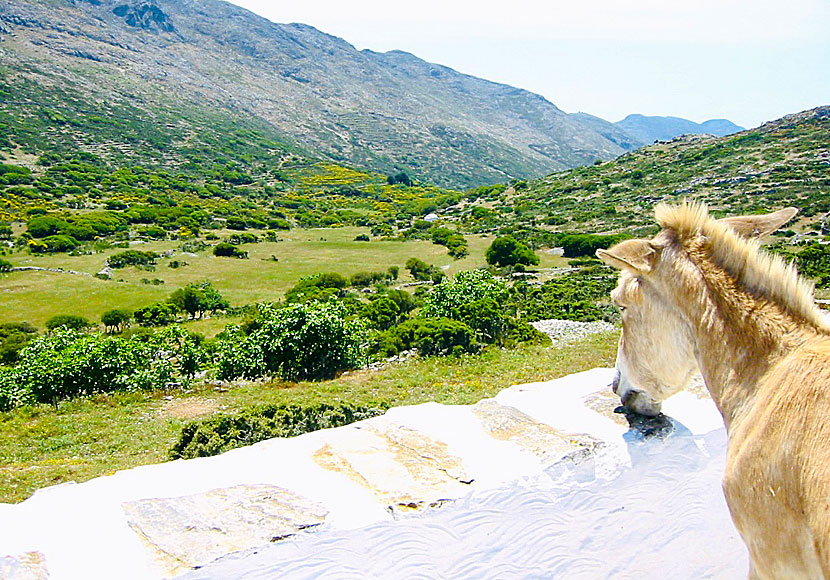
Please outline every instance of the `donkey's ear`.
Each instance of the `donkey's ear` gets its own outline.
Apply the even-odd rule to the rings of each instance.
[[[596,251],[596,256],[606,264],[615,268],[623,270],[632,270],[640,274],[644,274],[650,272],[658,255],[657,249],[649,241],[640,239],[624,241],[615,245],[607,250],[600,249]]]
[[[752,215],[724,218],[717,221],[729,226],[739,235],[746,238],[761,237],[769,234],[777,230],[795,216],[799,210],[793,207],[789,207],[773,213],[764,215]]]

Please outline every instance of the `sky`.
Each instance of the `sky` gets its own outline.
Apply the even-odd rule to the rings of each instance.
[[[784,115],[830,103],[830,0],[599,0],[474,0],[421,0],[409,3],[381,0],[304,0],[300,2],[275,2],[271,0],[231,0],[236,4],[279,23],[300,22],[345,39],[357,48],[377,51],[404,50],[430,62],[446,65],[458,71],[537,92],[568,113],[583,111],[616,122],[631,113],[679,116],[698,122],[722,117],[748,128]]]

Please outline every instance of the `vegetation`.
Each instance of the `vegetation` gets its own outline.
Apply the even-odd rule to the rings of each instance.
[[[393,405],[427,401],[468,403],[493,394],[508,383],[547,378],[613,361],[614,335],[606,335],[575,346],[544,348],[550,342],[527,323],[538,319],[617,320],[608,298],[616,275],[590,258],[596,248],[653,231],[651,208],[658,201],[690,197],[710,202],[715,212],[757,211],[798,204],[804,215],[778,246],[822,286],[830,285],[825,239],[826,171],[827,115],[813,115],[721,139],[700,138],[655,145],[617,159],[528,182],[491,185],[462,192],[422,184],[405,174],[388,176],[319,160],[281,142],[270,129],[245,118],[234,124],[198,111],[205,132],[181,133],[174,110],[158,126],[118,101],[104,114],[84,112],[85,100],[66,89],[59,112],[41,86],[21,78],[7,89],[34,104],[24,113],[0,105],[0,151],[7,160],[0,165],[0,253],[18,264],[57,271],[12,271],[11,261],[0,258],[4,302],[0,306],[0,450],[5,497],[19,499],[38,486],[164,459],[212,453],[276,433],[295,433]],[[161,393],[178,401],[210,400],[211,415],[223,405],[240,411],[183,428],[183,418],[171,416]],[[374,372],[358,371],[370,361],[413,350],[421,356]],[[199,378],[198,372],[227,381],[218,392]],[[136,146],[124,151],[110,145],[127,135]],[[101,147],[79,146],[90,133],[100,138]],[[564,259],[544,250],[562,247]],[[167,154],[168,143],[186,143]],[[101,320],[103,333],[88,320]]]
[[[615,333],[593,336],[582,343],[546,348],[532,345],[516,349],[491,349],[474,356],[415,359],[372,372],[357,372],[330,381],[291,383],[244,383],[221,389],[195,382],[188,390],[116,392],[61,402],[57,409],[50,405],[35,405],[0,414],[0,454],[4,473],[0,480],[0,502],[21,501],[38,488],[72,480],[80,482],[118,470],[166,460],[170,449],[180,437],[185,424],[196,417],[212,415],[223,408],[244,412],[252,406],[292,404],[307,406],[322,403],[370,407],[383,403],[393,406],[416,404],[432,401],[447,404],[472,404],[485,397],[492,397],[507,385],[550,379],[600,366],[613,365],[617,338]]]
[[[265,376],[277,376],[287,380],[315,380],[330,379],[345,370],[357,368],[366,360],[364,350],[365,328],[358,319],[347,319],[345,309],[338,303],[307,302],[279,308],[267,305],[261,305],[251,331],[247,333],[243,327],[228,328],[220,337],[217,345],[218,357],[218,375],[223,379],[246,378],[259,378]]]
[[[218,414],[210,418],[192,422],[185,425],[179,438],[169,451],[170,459],[185,459],[210,456],[275,437],[290,437],[317,430],[341,426],[382,414],[386,411],[387,405],[383,404],[373,406],[346,404],[315,403],[310,405],[287,404],[256,406],[234,415]]]
[[[496,238],[487,250],[485,254],[488,264],[504,267],[520,265],[524,266],[539,265],[539,259],[531,249],[525,244],[508,235]]]

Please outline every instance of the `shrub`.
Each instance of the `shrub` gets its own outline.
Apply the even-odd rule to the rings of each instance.
[[[454,318],[459,308],[486,298],[490,298],[500,303],[506,298],[507,290],[505,283],[497,279],[489,272],[485,270],[471,270],[457,273],[453,280],[439,285],[425,298],[425,304],[420,316],[433,318],[442,317]]]
[[[248,257],[248,253],[234,245],[226,242],[220,242],[213,248],[213,255],[220,257],[230,257],[244,259]]]
[[[416,257],[412,257],[406,261],[405,267],[410,273],[413,278],[418,281],[425,281],[430,279],[432,275],[436,270],[434,266],[430,265]]]
[[[11,271],[13,267],[12,263],[2,258],[0,258],[0,273],[6,273]]]
[[[238,245],[250,243],[259,243],[260,241],[259,237],[253,233],[245,232],[235,233],[229,236],[227,241],[232,245]]]
[[[433,243],[447,247],[449,255],[458,259],[467,255],[468,251],[467,241],[460,233],[454,232],[448,228],[444,227],[433,227],[430,231]]]
[[[350,286],[358,288],[363,288],[368,287],[375,283],[383,281],[387,279],[387,274],[383,272],[358,272],[350,277]]]
[[[114,254],[108,258],[107,263],[109,267],[114,269],[123,268],[128,266],[147,267],[154,265],[160,257],[157,253],[150,251],[126,250],[126,251]]]
[[[400,172],[394,175],[389,175],[387,178],[387,184],[392,185],[399,184],[407,186],[412,186],[413,182],[411,178],[404,172]]]
[[[0,324],[0,364],[15,364],[18,360],[20,350],[31,340],[37,336],[37,329],[30,324],[25,323],[8,323]]]
[[[462,322],[446,318],[435,319],[416,319],[408,320],[380,335],[376,338],[372,347],[372,351],[383,356],[393,356],[405,350],[416,348],[421,356],[459,354],[476,352],[479,346],[476,341],[473,330]]]
[[[578,271],[560,276],[548,281],[539,289],[520,282],[512,287],[510,300],[512,308],[523,311],[523,317],[529,320],[554,319],[564,319],[580,321],[612,320],[615,316],[615,310],[609,300],[609,293],[616,286],[617,275],[611,270],[604,267],[588,267]]]
[[[365,305],[364,310],[364,317],[372,323],[372,326],[380,330],[386,330],[397,323],[401,316],[401,309],[394,300],[387,296],[382,296]]]
[[[56,315],[46,321],[45,325],[48,330],[54,330],[58,328],[65,328],[79,331],[88,328],[93,325],[90,321],[83,317],[75,315]]]
[[[175,322],[178,309],[172,304],[168,302],[158,302],[139,309],[134,312],[133,317],[137,323],[143,326],[163,326]]]
[[[325,272],[310,276],[302,277],[297,284],[286,292],[285,298],[287,302],[303,302],[312,300],[325,301],[332,297],[340,294],[342,290],[347,286],[348,281],[345,277],[338,273]]]
[[[500,267],[513,266],[520,264],[526,266],[539,264],[539,257],[525,244],[508,235],[496,238],[488,248],[484,254],[488,264],[495,265]]]
[[[156,388],[164,386],[174,376],[174,367],[161,353],[166,351],[168,347],[154,340],[149,341],[136,338],[107,337],[97,334],[82,334],[70,329],[61,328],[47,335],[34,339],[20,352],[20,361],[14,371],[22,390],[30,394],[17,396],[37,402],[55,402],[62,399],[102,392]]]
[[[342,426],[385,413],[388,405],[382,403],[370,406],[343,403],[339,404],[318,403],[310,405],[284,404],[255,407],[235,415],[221,415],[189,423],[183,428],[178,440],[169,451],[169,458],[174,459],[212,456],[231,449],[248,445],[274,437],[291,437],[316,430]]]
[[[564,257],[575,257],[586,256],[593,257],[597,249],[607,248],[630,237],[628,234],[601,235],[589,234],[560,234],[557,238],[557,244],[564,249]]]
[[[830,249],[826,246],[816,243],[812,243],[800,249],[795,255],[795,261],[798,269],[801,274],[815,280],[817,287],[822,288],[830,287]]]
[[[22,383],[20,375],[16,368],[4,367],[0,367],[0,411],[7,411],[22,406],[35,403],[35,398],[28,385]]]
[[[37,240],[29,240],[28,245],[30,250],[35,253],[45,253],[68,252],[76,248],[81,244],[74,238],[67,235],[53,235]]]
[[[37,238],[42,238],[58,234],[62,232],[68,227],[68,223],[64,220],[53,216],[37,215],[28,220],[27,225],[27,230],[32,237]]]
[[[360,366],[363,361],[365,329],[360,321],[347,319],[342,304],[310,302],[290,305],[282,308],[266,305],[260,307],[257,328],[246,337],[238,327],[233,327],[221,335],[217,345],[219,374],[222,379],[245,378],[256,378],[268,375],[277,375],[286,380],[319,380],[332,378],[342,371]]]

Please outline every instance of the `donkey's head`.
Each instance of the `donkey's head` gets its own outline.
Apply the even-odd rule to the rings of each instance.
[[[679,290],[681,280],[702,282],[700,274],[686,254],[677,232],[666,228],[651,240],[638,239],[624,241],[607,250],[597,250],[597,256],[607,264],[621,270],[619,283],[610,295],[622,312],[622,332],[619,344],[613,390],[619,395],[624,406],[632,411],[647,415],[658,415],[664,399],[683,389],[698,371],[697,345],[694,328],[697,321],[689,320],[682,305],[684,300],[689,300],[690,287]],[[742,237],[756,237],[770,233],[791,219],[798,210],[790,208],[769,215],[728,218],[718,221]],[[705,207],[690,205],[690,211],[705,212]]]

